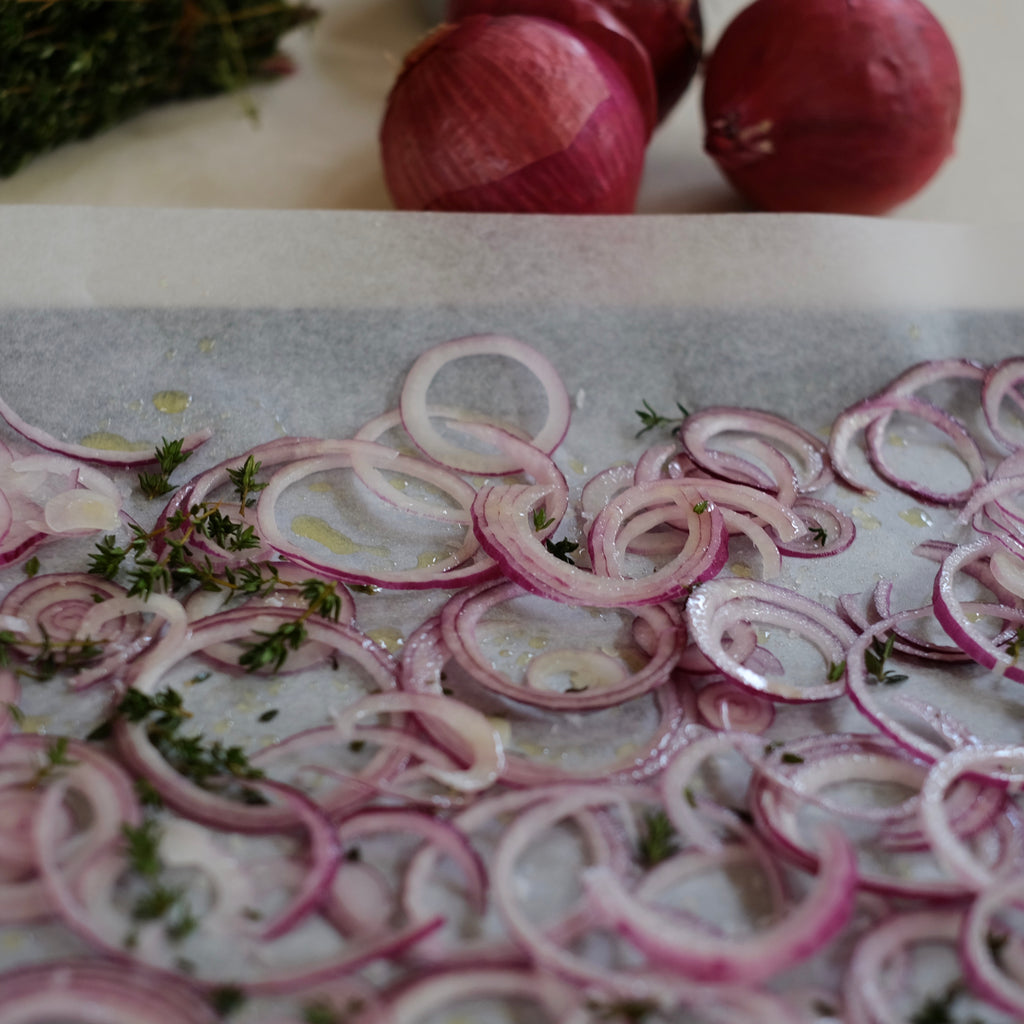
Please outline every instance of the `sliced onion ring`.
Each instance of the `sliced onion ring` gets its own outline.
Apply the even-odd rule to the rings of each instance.
[[[460,471],[482,475],[495,475],[517,471],[516,461],[503,454],[488,455],[461,448],[444,439],[434,428],[430,419],[427,393],[435,377],[452,361],[471,356],[498,356],[516,361],[532,372],[543,388],[547,401],[547,417],[532,439],[533,445],[546,453],[552,452],[564,438],[570,420],[570,398],[555,367],[536,349],[516,339],[498,335],[475,335],[435,345],[419,356],[405,377],[400,399],[403,424],[410,437],[419,448],[437,461]]]

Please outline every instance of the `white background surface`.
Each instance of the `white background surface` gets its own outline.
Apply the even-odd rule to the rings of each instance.
[[[311,28],[297,30],[285,43],[299,67],[290,78],[249,90],[260,114],[255,124],[237,95],[171,105],[142,115],[92,140],[70,145],[38,159],[0,185],[0,203],[87,204],[135,206],[391,210],[379,167],[376,134],[386,97],[402,58],[428,28],[418,0],[317,0],[323,17]],[[964,81],[964,105],[955,154],[925,190],[891,214],[890,218],[990,224],[1024,221],[1024,141],[1017,98],[1024,89],[1024,63],[1020,58],[1020,41],[1024,36],[1024,0],[931,0],[930,6],[946,27],[958,52]],[[723,212],[743,209],[702,151],[698,84],[657,133],[651,145],[638,213]],[[745,0],[702,0],[708,47]]]

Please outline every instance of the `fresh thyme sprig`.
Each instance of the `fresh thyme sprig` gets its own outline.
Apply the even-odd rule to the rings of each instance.
[[[542,506],[534,509],[532,515],[532,524],[534,531],[538,532],[554,524],[555,520],[549,516],[545,508]]]
[[[304,620],[297,619],[283,623],[272,631],[254,631],[254,635],[261,639],[246,645],[237,662],[250,673],[268,668],[275,672],[281,668],[289,652],[297,650],[307,638],[308,632]]]
[[[215,567],[208,555],[196,556],[192,547],[195,537],[207,538],[225,550],[237,553],[261,547],[253,526],[228,515],[217,502],[203,502],[175,511],[152,533],[132,524],[132,537],[122,546],[114,535],[105,535],[90,556],[89,572],[112,580],[122,572],[127,579],[128,593],[145,599],[155,593],[175,593],[190,587],[244,597],[265,596],[283,587],[298,589],[308,608],[298,617],[269,632],[257,632],[258,640],[247,646],[238,663],[249,671],[270,668],[276,671],[307,637],[306,620],[313,614],[336,621],[342,606],[336,583],[311,578],[300,582],[282,580],[275,563],[250,560],[240,567]],[[227,471],[238,500],[240,515],[255,503],[254,495],[267,485],[256,478],[262,465],[250,455],[241,466]],[[180,446],[165,442],[162,469],[170,469],[181,456]],[[158,556],[152,553],[158,546],[162,548]]]
[[[276,672],[281,668],[289,652],[297,650],[308,637],[306,622],[311,616],[317,615],[336,622],[341,611],[341,601],[334,584],[322,580],[310,579],[300,583],[300,592],[308,607],[299,617],[283,623],[271,632],[255,631],[255,635],[262,638],[245,646],[245,650],[238,660],[238,664],[250,672],[268,668]]]
[[[138,476],[139,488],[146,498],[156,498],[171,492],[175,488],[168,479],[174,470],[190,458],[192,453],[182,451],[183,439],[168,440],[162,437],[161,444],[155,451],[159,472],[141,472]]]
[[[158,823],[152,818],[146,818],[137,826],[126,823],[121,827],[125,855],[130,868],[141,885],[141,891],[130,908],[133,921],[144,923],[163,920],[165,936],[172,942],[182,942],[199,924],[188,901],[186,892],[182,887],[170,885],[163,878],[165,866],[159,852],[161,834]],[[133,946],[137,938],[133,931],[125,939],[126,946]]]
[[[1015,663],[1024,649],[1024,626],[1019,626],[1016,630],[1014,635],[1008,642],[1005,649]]]
[[[43,763],[33,776],[32,785],[38,786],[52,779],[61,769],[75,766],[79,762],[68,756],[69,739],[65,735],[55,738],[48,746],[45,752]]]
[[[267,486],[266,482],[257,481],[256,477],[261,468],[261,463],[255,460],[253,456],[249,455],[243,465],[235,469],[228,469],[227,474],[238,496],[241,509],[252,507],[256,502],[252,495],[262,490]]]
[[[358,996],[354,996],[347,999],[343,1005],[339,1006],[324,998],[317,998],[303,1006],[301,1020],[306,1024],[345,1024],[361,1016],[366,1008],[364,999]]]
[[[652,1015],[657,1013],[659,1008],[655,1001],[638,998],[626,998],[612,1002],[603,1003],[592,1000],[587,1002],[587,1008],[597,1021],[624,1022],[626,1024],[643,1024]]]
[[[915,1013],[909,1018],[910,1024],[984,1024],[983,1020],[975,1014],[961,1019],[954,1015],[954,1008],[959,998],[968,991],[962,979],[955,979],[939,995],[928,997]]]
[[[54,641],[40,625],[40,639],[35,640],[20,636],[9,630],[0,630],[0,667],[10,667],[17,659],[24,663],[24,667],[19,668],[19,674],[41,681],[52,679],[59,671],[66,670],[76,671],[87,666],[102,655],[103,647],[89,639],[61,641]]]
[[[681,404],[677,401],[676,406],[680,414],[678,417],[668,417],[657,412],[647,400],[642,400],[642,408],[635,410],[636,415],[640,418],[642,426],[635,436],[639,437],[658,427],[671,425],[675,431],[690,412]]]
[[[236,788],[231,784],[262,778],[264,773],[250,764],[243,748],[235,745],[228,746],[217,740],[207,744],[201,734],[184,733],[183,728],[191,717],[179,692],[169,687],[151,695],[129,688],[118,705],[116,714],[134,723],[145,723],[147,736],[161,755],[174,770],[200,787],[211,790],[235,792],[246,803],[263,803],[263,797],[252,788],[241,785]]]
[[[830,662],[828,667],[827,678],[828,682],[837,682],[842,679],[846,671],[846,660],[838,662]]]
[[[865,667],[876,681],[888,685],[897,684],[909,678],[905,675],[885,669],[885,665],[893,650],[896,637],[891,633],[884,642],[877,638],[873,640],[870,646],[865,652]]]
[[[556,541],[549,539],[544,542],[545,549],[555,557],[571,565],[575,565],[575,562],[570,555],[578,549],[579,544],[564,537],[562,540]]]
[[[678,838],[675,828],[664,810],[656,810],[645,814],[643,822],[643,830],[639,836],[637,854],[639,862],[646,868],[650,868],[678,852]]]
[[[579,548],[579,544],[568,539],[564,538],[558,542],[549,538],[544,541],[544,546],[549,553],[570,565],[576,565],[570,555]],[[533,510],[532,517],[532,524],[535,531],[539,532],[554,524],[555,521],[542,506]]]

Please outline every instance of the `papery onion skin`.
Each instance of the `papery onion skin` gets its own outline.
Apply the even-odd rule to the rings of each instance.
[[[961,84],[957,56],[942,26],[919,0],[756,0],[729,24],[708,60],[703,97],[705,148],[734,187],[753,205],[764,210],[822,212],[875,215],[888,211],[923,188],[951,153],[960,110]]]
[[[698,0],[595,0],[582,0],[586,6],[598,6],[614,17],[639,44],[648,58],[650,86],[654,93],[652,117],[657,123],[663,122],[689,87],[698,68],[703,48],[703,22]],[[446,14],[447,20],[456,20],[473,13],[508,13],[533,14],[572,24],[566,13],[580,6],[580,0],[449,0]],[[600,36],[592,32],[591,39],[606,46],[613,55],[624,54],[623,42],[611,35]],[[642,91],[640,95],[642,104],[646,102]]]
[[[704,35],[702,16],[698,0],[599,0],[636,35],[650,56],[656,87],[659,122],[664,121],[685,93],[696,73],[702,56]]]
[[[624,22],[610,13],[606,4],[590,0],[449,0],[446,20],[453,21],[475,14],[508,15],[512,14],[545,18],[568,26],[575,32],[602,47],[617,63],[633,87],[648,126],[648,135],[654,129],[657,119],[656,89],[651,60],[646,48]]]
[[[554,22],[532,17],[474,15],[454,24],[441,25],[410,53],[389,95],[379,135],[386,187],[398,209],[476,212],[524,212],[567,214],[631,213],[634,209],[644,163],[647,126],[641,106],[628,80],[603,49]]]

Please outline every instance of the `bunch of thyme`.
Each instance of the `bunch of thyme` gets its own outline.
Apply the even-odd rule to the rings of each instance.
[[[119,544],[115,535],[105,535],[90,556],[89,571],[111,581],[123,572],[130,594],[146,598],[155,593],[175,594],[193,587],[240,597],[265,596],[283,587],[296,588],[307,606],[303,612],[269,632],[255,632],[257,639],[248,645],[238,660],[247,671],[279,670],[290,652],[298,649],[308,636],[307,621],[313,614],[336,622],[342,605],[335,583],[313,578],[297,582],[283,580],[274,562],[249,559],[240,566],[216,566],[208,556],[195,554],[194,539],[204,537],[228,552],[239,553],[261,547],[252,525],[244,522],[244,512],[255,504],[255,495],[267,485],[257,479],[262,465],[250,455],[241,466],[227,471],[235,496],[232,502],[200,502],[171,513],[160,527],[150,531],[132,523],[129,543]],[[181,440],[163,440],[156,453],[159,472],[139,474],[139,485],[143,495],[156,498],[173,490],[169,477],[189,456],[181,451]],[[239,519],[230,514],[237,505]]]
[[[142,3],[112,3],[105,0],[77,0],[73,3],[25,2],[0,5],[0,176],[11,174],[31,158],[71,140],[86,138],[159,103],[239,89],[256,77],[269,77],[289,70],[289,63],[278,53],[278,42],[285,33],[317,16],[314,7],[282,0],[148,0]]]

